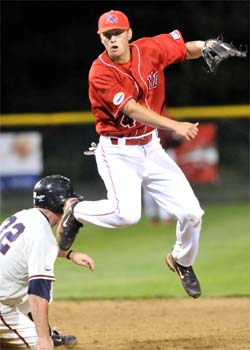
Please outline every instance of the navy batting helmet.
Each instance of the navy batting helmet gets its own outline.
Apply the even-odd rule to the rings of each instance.
[[[59,175],[52,175],[43,178],[36,183],[33,190],[33,205],[36,207],[45,208],[50,210],[53,212],[61,214],[63,213],[63,207],[66,200],[71,197],[76,197],[82,199],[83,197],[74,193],[72,184],[70,179],[66,177]]]

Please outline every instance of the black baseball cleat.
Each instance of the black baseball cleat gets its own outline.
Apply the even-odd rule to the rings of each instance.
[[[201,290],[199,282],[193,270],[192,266],[186,267],[181,265],[176,262],[171,254],[165,258],[166,263],[170,269],[171,270],[177,273],[181,281],[183,287],[189,296],[193,297],[194,298],[198,298],[201,294]]]
[[[75,336],[71,335],[64,335],[55,328],[52,328],[51,331],[51,336],[54,346],[54,347],[65,346],[69,346],[74,345],[77,343],[77,339]]]

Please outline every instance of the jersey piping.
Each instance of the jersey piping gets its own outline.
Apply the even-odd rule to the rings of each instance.
[[[47,275],[40,274],[38,275],[33,275],[28,278],[28,281],[35,279],[45,279],[54,281],[55,280],[55,276]]]
[[[98,57],[103,64],[109,67],[113,68],[119,72],[120,73],[126,76],[131,80],[132,80],[135,85],[137,92],[137,98],[139,94],[139,89],[138,85],[136,81],[132,76],[125,72],[119,69],[119,68],[112,64],[106,62],[102,59],[101,55]],[[130,95],[131,96],[128,96],[118,108],[114,116],[116,118],[117,116],[120,112],[123,107],[129,100],[134,99],[134,97]]]
[[[23,343],[28,349],[32,349],[31,348],[24,338],[21,335],[17,330],[13,328],[7,323],[6,322],[2,315],[0,313],[0,318],[6,327],[15,333],[17,336]]]
[[[136,48],[138,56],[138,73],[140,77],[140,78],[146,87],[146,94],[144,99],[146,104],[148,108],[149,110],[150,108],[147,100],[148,92],[148,88],[147,84],[144,79],[143,79],[140,71],[141,61],[141,56],[140,51],[137,45],[133,44],[130,45],[133,46]]]

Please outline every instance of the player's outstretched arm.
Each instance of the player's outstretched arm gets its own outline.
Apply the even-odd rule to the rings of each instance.
[[[198,41],[194,41],[186,42],[185,44],[187,52],[186,59],[188,60],[193,59],[197,59],[201,57],[202,55],[202,50],[204,47],[205,43],[204,41],[196,40]]]
[[[178,135],[185,138],[186,140],[190,140],[196,137],[198,133],[198,123],[182,122],[177,121],[160,115],[151,110],[150,110],[136,102],[135,100],[131,100],[123,107],[123,113],[136,120],[144,124],[152,126],[156,128],[163,129],[169,129],[173,131]]]

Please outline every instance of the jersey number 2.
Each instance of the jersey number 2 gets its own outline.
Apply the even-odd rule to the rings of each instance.
[[[1,228],[0,233],[0,251],[4,256],[10,248],[10,244],[7,244],[16,240],[23,231],[24,231],[25,227],[22,223],[18,223],[14,224],[17,220],[16,216],[12,216],[7,219],[7,223]],[[4,239],[6,243],[3,243]]]

